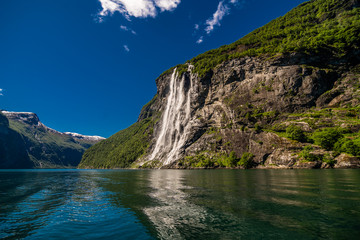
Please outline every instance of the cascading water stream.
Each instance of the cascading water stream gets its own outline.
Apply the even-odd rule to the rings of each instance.
[[[161,126],[155,146],[149,160],[162,160],[165,166],[178,159],[182,147],[185,145],[187,137],[190,133],[191,121],[191,94],[193,85],[192,81],[192,77],[190,77],[190,85],[187,90],[185,86],[186,82],[184,74],[180,79],[175,68],[172,74],[169,89],[169,93],[165,110],[162,117]]]

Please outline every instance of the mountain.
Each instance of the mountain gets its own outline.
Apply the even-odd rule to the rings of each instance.
[[[149,103],[144,106],[136,123],[88,149],[84,154],[79,168],[190,168],[199,167],[212,168],[216,167],[267,168],[303,168],[360,167],[360,113],[360,12],[358,0],[314,0],[303,3],[285,15],[274,20],[230,45],[223,46],[200,55],[163,73],[156,79],[157,93]]]
[[[15,112],[1,111],[0,116],[0,168],[53,168],[76,167],[80,161],[85,150],[96,143],[104,139],[104,138],[96,136],[86,136],[75,133],[62,133],[47,127],[41,122],[35,113],[21,112]]]
[[[20,168],[31,168],[33,165],[27,152],[24,140],[21,134],[20,134],[9,127],[9,121],[0,111],[0,169],[7,168],[17,169]]]

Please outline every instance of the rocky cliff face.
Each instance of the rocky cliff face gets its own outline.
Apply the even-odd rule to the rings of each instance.
[[[359,1],[350,0],[342,1],[313,0],[302,4],[285,15],[229,45],[212,50],[198,56],[163,73],[156,81],[158,90],[156,96],[142,109],[137,123],[127,129],[120,131],[107,140],[93,146],[85,153],[80,166],[90,168],[138,167],[148,168],[237,167],[284,167],[299,168],[360,166],[350,155],[360,156],[360,124],[359,119],[360,87]]]
[[[2,111],[1,115],[2,123],[0,127],[0,156],[0,168],[43,168],[76,167],[80,161],[84,151],[94,144],[104,139],[97,136],[85,136],[73,133],[62,133],[47,127],[41,123],[38,117],[35,113],[21,112],[14,112]]]
[[[296,163],[294,151],[302,149],[301,143],[296,144],[274,133],[255,130],[255,125],[260,126],[270,125],[284,121],[275,117],[288,113],[303,112],[315,107],[324,108],[334,104],[338,106],[349,104],[355,106],[359,104],[359,89],[347,90],[349,95],[345,94],[345,86],[350,87],[359,83],[359,78],[352,79],[351,83],[345,83],[349,76],[354,74],[348,71],[350,66],[338,65],[336,69],[326,69],[316,65],[312,60],[300,55],[293,55],[270,60],[248,57],[232,60],[219,65],[212,73],[202,78],[191,72],[191,68],[180,76],[175,72],[161,76],[157,81],[158,91],[156,100],[141,113],[139,121],[157,112],[162,113],[162,117],[155,126],[153,138],[147,154],[139,160],[139,165],[165,167],[180,167],[179,162],[187,156],[193,156],[205,152],[209,155],[219,152],[227,153],[234,151],[239,157],[245,152],[254,152],[256,164],[275,164],[273,159],[287,159],[284,164],[280,163],[275,165],[292,166]],[[335,89],[344,89],[341,94]],[[305,122],[304,128],[309,127]]]

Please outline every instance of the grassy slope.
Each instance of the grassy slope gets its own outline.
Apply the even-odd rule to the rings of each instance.
[[[121,131],[93,146],[84,153],[83,158],[78,168],[123,168],[130,167],[131,164],[144,153],[149,146],[149,141],[153,131],[154,122],[150,117],[134,124],[128,128]]]
[[[14,120],[9,120],[10,128],[19,133],[23,136],[26,144],[29,149],[29,155],[31,159],[37,167],[41,163],[42,167],[47,167],[51,168],[58,167],[62,167],[66,166],[71,167],[77,166],[81,158],[81,156],[86,149],[92,145],[92,144],[85,142],[78,142],[74,141],[72,137],[66,135],[62,135],[55,133],[49,132],[43,129],[28,125]]]
[[[341,57],[350,53],[355,49],[359,50],[360,26],[360,9],[356,8],[352,9],[352,0],[317,0],[304,3],[287,13],[287,14],[272,21],[260,28],[255,30],[239,40],[233,43],[204,53],[186,62],[195,66],[194,71],[203,76],[219,64],[227,60],[249,56],[263,56],[268,57],[295,52],[299,52],[311,55],[314,54],[319,54],[337,57]],[[181,64],[177,66],[179,72],[186,71],[186,65]]]

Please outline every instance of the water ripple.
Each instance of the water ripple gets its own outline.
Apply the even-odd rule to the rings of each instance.
[[[233,171],[229,170],[205,171],[156,170],[148,171],[132,171],[128,170],[108,171],[66,171],[34,170],[30,171],[0,171],[0,239],[157,239],[316,239],[356,239],[360,234],[360,170],[330,170],[318,171],[296,170]]]

